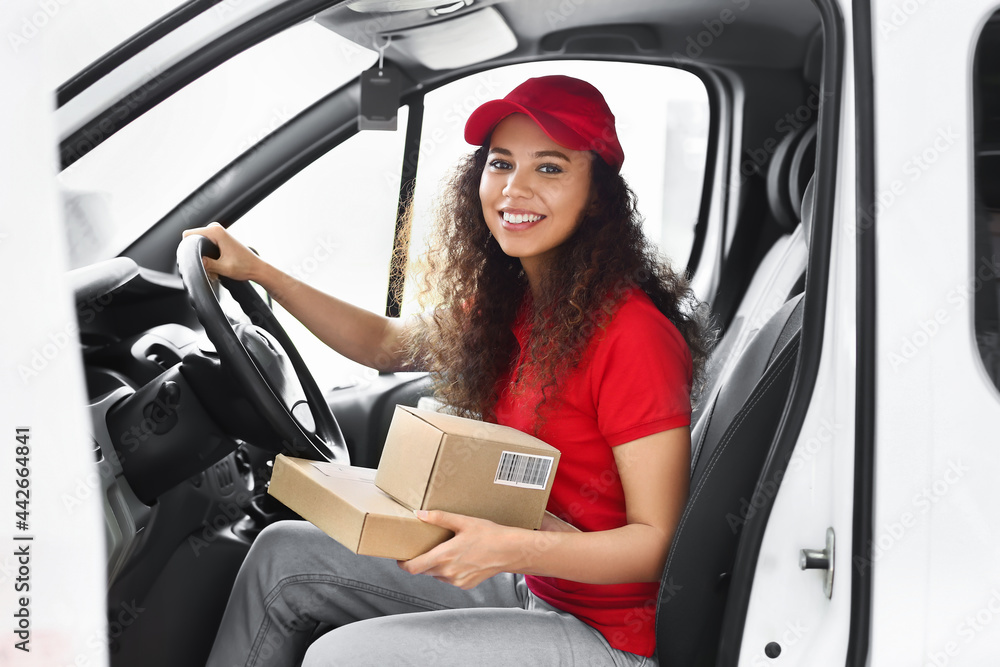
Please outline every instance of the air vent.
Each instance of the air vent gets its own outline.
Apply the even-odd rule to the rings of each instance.
[[[147,349],[144,356],[148,360],[154,363],[165,371],[180,362],[180,358],[176,351],[167,346],[160,343],[153,343]]]
[[[472,4],[473,0],[458,0],[458,1],[450,4],[436,7],[428,10],[430,15],[435,17],[448,15],[456,12]]]
[[[233,478],[232,471],[228,465],[228,461],[224,460],[214,465],[216,481],[219,488],[224,491],[233,486]]]

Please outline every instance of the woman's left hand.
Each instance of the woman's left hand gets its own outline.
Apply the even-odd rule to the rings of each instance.
[[[499,572],[510,571],[514,563],[516,540],[511,539],[520,529],[503,526],[487,520],[438,510],[415,512],[421,520],[455,532],[453,537],[423,554],[407,561],[399,561],[399,567],[412,574],[426,574],[463,589],[470,589]]]

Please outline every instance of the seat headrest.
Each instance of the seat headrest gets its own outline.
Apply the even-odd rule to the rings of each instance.
[[[775,220],[785,233],[793,232],[799,221],[799,206],[802,194],[802,190],[814,167],[815,123],[801,125],[787,133],[777,146],[771,158],[766,177],[766,190],[769,207]]]
[[[811,240],[812,227],[814,223],[815,213],[815,176],[811,176],[805,188],[801,203],[801,220],[803,231],[803,236],[808,248]]]
[[[804,134],[794,149],[789,172],[789,194],[796,220],[802,220],[801,203],[805,195],[805,189],[814,174],[815,168],[817,125],[813,124]]]

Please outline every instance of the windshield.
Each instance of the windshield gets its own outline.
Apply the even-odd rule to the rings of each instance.
[[[284,31],[229,60],[147,112],[59,174],[58,181],[64,196],[73,269],[117,254],[204,182],[239,155],[313,103],[375,63],[376,54],[311,21]]]

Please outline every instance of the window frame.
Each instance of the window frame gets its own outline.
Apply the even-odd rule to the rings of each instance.
[[[490,63],[486,66],[465,70],[434,82],[433,86],[424,87],[410,95],[403,97],[403,101],[410,104],[410,113],[404,143],[404,158],[396,223],[396,241],[392,257],[408,258],[410,248],[409,219],[409,199],[415,185],[422,137],[425,95],[451,84],[489,71],[519,64],[568,61],[587,61],[659,66],[686,72],[696,76],[705,88],[709,113],[705,162],[702,177],[700,202],[696,221],[692,229],[692,240],[685,269],[690,276],[694,276],[702,258],[709,232],[711,205],[717,175],[719,138],[721,131],[719,106],[723,97],[716,86],[718,82],[706,72],[677,63],[654,63],[616,58],[581,58],[577,55],[558,58]],[[385,314],[390,317],[399,317],[402,311],[405,282],[405,273],[393,270],[390,277]]]
[[[989,368],[979,337],[982,332],[980,328],[981,302],[991,297],[1000,302],[1000,279],[994,271],[992,276],[985,278],[979,274],[979,267],[986,258],[986,248],[980,248],[979,244],[985,234],[993,235],[979,226],[985,223],[980,217],[984,214],[998,214],[1000,202],[997,207],[988,206],[983,199],[981,186],[987,174],[1000,172],[1000,121],[994,121],[995,128],[990,126],[992,142],[986,139],[986,76],[982,71],[987,34],[995,40],[991,45],[992,49],[1000,52],[1000,8],[982,26],[975,45],[970,76],[970,87],[972,92],[973,132],[972,142],[973,160],[971,178],[973,200],[971,208],[973,220],[972,274],[969,278],[974,288],[978,284],[985,286],[989,280],[994,283],[993,295],[988,290],[974,289],[973,304],[973,331],[976,338],[975,345],[978,359],[986,376],[991,380],[996,393],[1000,393],[1000,377],[996,368]],[[993,112],[1000,112],[1000,103],[994,102]],[[994,64],[991,68],[991,74],[1000,71]],[[993,352],[1000,354],[1000,348],[993,348]],[[1000,325],[997,330],[990,332],[1000,334]],[[989,169],[986,164],[988,159],[992,164]],[[999,99],[1000,93],[994,93]]]

